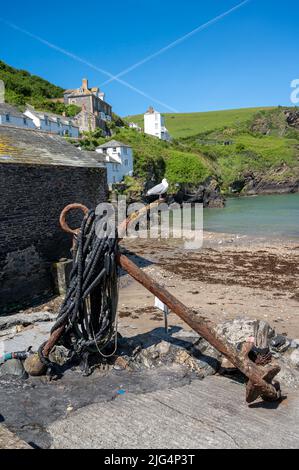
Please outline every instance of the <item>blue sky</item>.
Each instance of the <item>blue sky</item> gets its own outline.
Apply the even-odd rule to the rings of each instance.
[[[168,107],[156,103],[154,99],[180,112],[189,112],[271,105],[290,105],[290,84],[293,79],[299,78],[298,37],[299,2],[294,0],[251,0],[239,9],[121,78],[145,93],[146,97],[115,81],[104,86],[107,100],[120,115],[142,113],[150,104],[164,113]],[[86,76],[92,86],[101,85],[109,78],[96,69],[104,69],[114,75],[153,53],[238,4],[242,0],[150,0],[123,0],[88,2],[77,1],[65,2],[54,0],[47,2],[14,0],[14,2],[2,2],[0,17],[93,64],[93,68],[43,44],[6,24],[0,22],[0,58],[11,65],[27,70],[63,87],[68,88],[79,86],[82,77]]]

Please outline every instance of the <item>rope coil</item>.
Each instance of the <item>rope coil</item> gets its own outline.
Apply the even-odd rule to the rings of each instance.
[[[105,348],[116,335],[117,310],[118,298],[118,270],[116,260],[118,245],[117,233],[112,233],[108,225],[102,227],[100,218],[96,216],[92,209],[84,217],[73,251],[73,265],[70,277],[70,284],[65,299],[60,308],[56,322],[52,329],[51,334],[65,324],[65,330],[58,343],[80,355],[86,352],[102,352]],[[49,360],[42,355],[43,346],[39,350],[40,359],[43,363],[49,365]],[[101,231],[97,228],[100,221]]]

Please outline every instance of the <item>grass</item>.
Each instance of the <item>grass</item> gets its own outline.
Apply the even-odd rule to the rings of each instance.
[[[166,125],[171,135],[175,138],[183,138],[210,131],[217,129],[221,129],[225,127],[237,127],[241,124],[253,118],[254,115],[260,111],[274,109],[269,107],[262,108],[248,108],[218,111],[195,113],[191,113],[173,114],[169,113],[163,114],[165,117]],[[134,116],[129,116],[125,119],[136,123],[143,128],[143,115],[136,115]]]
[[[212,176],[216,177],[220,184],[223,192],[228,193],[233,184],[250,180],[282,183],[299,181],[299,129],[288,125],[286,117],[286,110],[293,110],[286,108],[279,107],[275,108],[258,108],[202,113],[167,115],[167,127],[175,138],[171,144],[147,135],[125,128],[117,129],[117,139],[122,141],[132,146],[134,151],[134,176],[140,178],[143,182],[151,180],[159,181],[166,175],[173,189],[175,183],[197,185],[208,177]],[[135,120],[132,116],[128,119],[140,124],[143,120],[141,116]]]

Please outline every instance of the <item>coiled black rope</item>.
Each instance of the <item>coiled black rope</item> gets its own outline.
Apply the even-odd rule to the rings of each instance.
[[[64,301],[60,308],[56,323],[50,332],[52,333],[65,323],[65,330],[59,341],[60,344],[80,355],[86,352],[101,352],[116,335],[116,318],[118,298],[118,270],[116,260],[118,246],[117,234],[114,229],[102,224],[100,219],[96,216],[94,211],[90,211],[82,223],[73,254],[73,265],[70,277],[70,284]],[[39,356],[43,363],[49,365],[48,359],[42,356],[43,344],[39,350]]]

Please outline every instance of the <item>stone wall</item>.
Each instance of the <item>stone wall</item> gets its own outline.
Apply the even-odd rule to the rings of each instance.
[[[0,314],[24,305],[30,305],[34,302],[52,294],[54,287],[51,271],[52,263],[63,257],[69,257],[72,239],[70,235],[64,233],[59,226],[59,215],[63,208],[70,203],[82,203],[93,209],[98,203],[107,199],[107,191],[106,170],[99,168],[73,167],[42,165],[38,166],[6,163],[0,165],[1,206],[0,211]],[[78,212],[70,223],[74,228],[79,226],[82,215]]]

